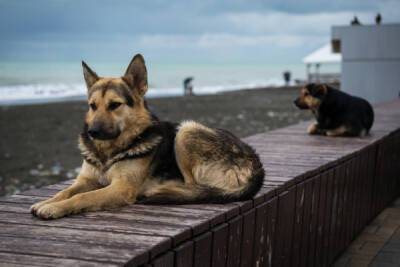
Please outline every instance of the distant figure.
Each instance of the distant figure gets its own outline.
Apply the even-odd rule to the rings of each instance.
[[[354,16],[353,20],[351,21],[351,25],[354,25],[352,26],[357,25],[361,25],[360,21],[358,20],[357,16]]]
[[[291,73],[290,71],[287,71],[283,72],[283,75],[286,87],[287,85],[288,87],[291,79]]]
[[[192,80],[195,78],[191,77],[188,77],[184,79],[183,83],[184,91],[184,95],[193,95],[193,89]]]
[[[380,25],[382,20],[382,17],[380,13],[378,13],[375,18],[375,21],[377,25]]]

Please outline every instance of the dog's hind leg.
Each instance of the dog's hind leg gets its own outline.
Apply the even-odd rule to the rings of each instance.
[[[326,131],[326,135],[331,137],[342,136],[346,135],[347,132],[348,134],[348,128],[345,126],[344,125],[337,127],[338,128],[328,130]]]
[[[199,157],[194,155],[194,152],[199,152],[199,147],[202,147],[206,145],[198,136],[200,132],[205,132],[209,134],[214,134],[212,129],[192,121],[188,121],[181,124],[175,138],[175,154],[179,168],[184,178],[185,184],[195,184],[196,182],[193,171],[196,162],[200,160]],[[212,149],[212,147],[209,148]]]

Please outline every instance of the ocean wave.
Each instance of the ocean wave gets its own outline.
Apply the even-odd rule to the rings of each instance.
[[[59,83],[55,84],[40,84],[22,85],[0,86],[0,105],[13,105],[24,104],[43,103],[60,101],[81,100],[86,98],[86,86],[83,84],[74,84]],[[222,92],[239,90],[244,89],[253,89],[263,87],[276,87],[284,85],[283,79],[271,79],[267,81],[255,81],[250,83],[244,84],[229,85],[199,86],[194,86],[194,93],[199,95],[206,94],[214,94]],[[169,88],[150,88],[146,96],[151,98],[162,97],[183,96],[183,89],[180,87],[171,87]]]

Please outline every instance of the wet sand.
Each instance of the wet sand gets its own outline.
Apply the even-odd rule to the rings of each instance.
[[[88,106],[85,102],[63,102],[47,104],[19,106],[0,107],[0,132],[1,136],[0,151],[0,195],[10,194],[34,187],[38,187],[67,179],[74,178],[82,160],[77,147],[77,139],[83,124],[83,118]],[[298,88],[293,87],[289,88],[268,88],[253,90],[244,90],[213,95],[148,99],[149,108],[158,115],[160,119],[174,121],[195,120],[212,127],[225,128],[242,137],[282,127],[311,118],[309,112],[301,111],[295,108],[292,103],[298,92]]]

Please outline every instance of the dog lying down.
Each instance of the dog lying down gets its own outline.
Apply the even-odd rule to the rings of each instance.
[[[318,134],[330,136],[346,136],[361,137],[368,134],[372,126],[374,119],[374,114],[373,109],[369,102],[361,98],[353,96],[324,84],[309,84],[300,90],[300,96],[294,101],[295,105],[301,109],[310,109],[316,118],[316,122],[309,126],[308,131],[309,134]]]
[[[220,129],[213,129],[193,121],[189,121],[178,124],[160,121],[148,110],[144,97],[148,87],[146,66],[142,55],[136,55],[130,63],[124,76],[120,78],[101,78],[83,62],[83,71],[87,87],[89,109],[86,115],[84,128],[79,140],[79,146],[84,159],[81,171],[73,184],[68,188],[59,192],[51,198],[31,206],[31,214],[44,219],[53,219],[85,211],[93,211],[117,207],[137,202],[161,204],[172,203],[178,204],[191,203],[223,203],[249,199],[257,193],[263,184],[264,171],[258,156],[252,148],[227,131]]]

